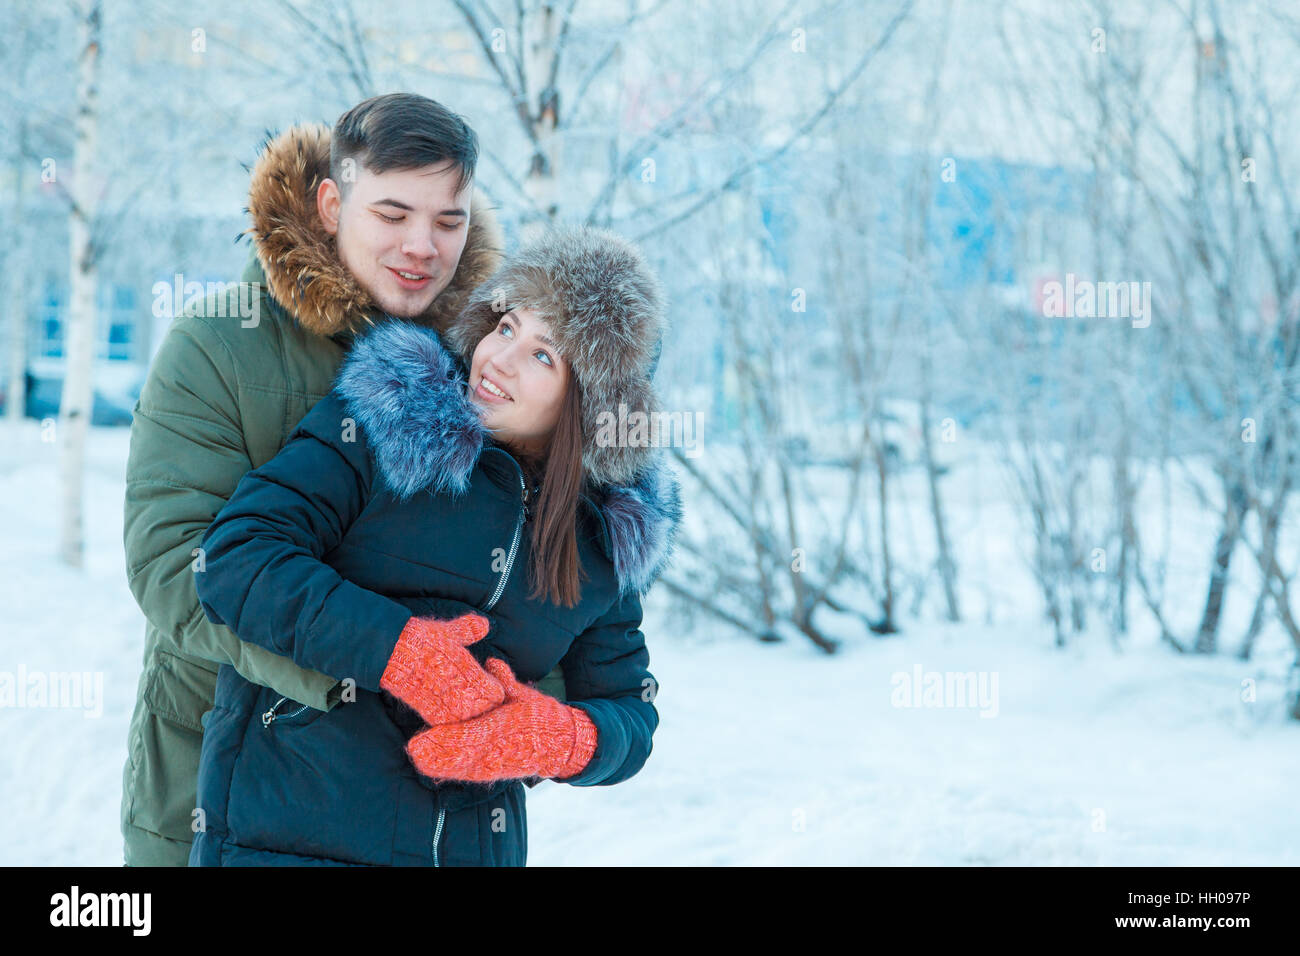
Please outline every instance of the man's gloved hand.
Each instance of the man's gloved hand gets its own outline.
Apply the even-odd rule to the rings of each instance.
[[[503,702],[506,693],[500,682],[482,668],[465,647],[485,637],[489,629],[489,621],[481,615],[468,613],[450,620],[441,620],[429,617],[412,617],[404,628],[382,676],[380,686],[414,709],[427,724],[438,724],[460,721],[485,713]]]
[[[569,706],[518,681],[506,662],[492,658],[486,668],[505,690],[505,702],[484,715],[460,721],[433,726],[412,738],[405,747],[412,762],[422,774],[435,780],[482,782],[533,777],[571,777],[587,766],[596,749],[598,731],[584,710]]]

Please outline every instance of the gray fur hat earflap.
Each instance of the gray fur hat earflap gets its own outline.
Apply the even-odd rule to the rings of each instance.
[[[654,447],[596,441],[605,411],[617,420],[635,411],[652,417],[659,405],[651,380],[666,326],[664,294],[657,276],[634,245],[612,232],[594,227],[557,227],[524,246],[471,294],[465,308],[445,332],[445,339],[469,368],[474,351],[483,337],[495,329],[503,313],[515,308],[528,308],[549,325],[551,335],[582,388],[583,465],[591,481],[599,486],[630,482],[649,463]]]

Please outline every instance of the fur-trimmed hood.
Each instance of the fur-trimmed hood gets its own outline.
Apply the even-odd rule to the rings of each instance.
[[[434,330],[396,319],[376,327],[354,342],[335,384],[350,413],[364,430],[377,466],[396,495],[403,499],[425,489],[455,494],[466,490],[474,467],[490,436],[468,396],[464,369]],[[604,524],[607,534],[606,546],[622,591],[644,593],[670,561],[682,516],[679,481],[659,450],[651,448],[642,470],[628,483],[612,485],[588,481],[585,499]]]
[[[328,176],[331,130],[322,124],[301,124],[267,140],[251,172],[248,212],[253,222],[248,230],[274,299],[292,313],[303,328],[320,335],[355,334],[371,324],[383,312],[340,262],[334,237],[325,231],[318,215],[315,196],[320,181]],[[503,242],[498,221],[480,191],[473,189],[468,234],[455,276],[424,314],[411,320],[443,331],[466,304],[470,291],[483,282],[500,263]]]

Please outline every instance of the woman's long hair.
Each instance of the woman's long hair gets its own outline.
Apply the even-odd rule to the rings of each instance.
[[[529,599],[546,600],[572,609],[580,600],[580,576],[586,578],[579,560],[576,530],[578,504],[584,481],[581,411],[582,392],[575,376],[570,375],[564,399],[544,460],[519,457],[530,486],[541,477],[541,490],[536,499],[529,501],[532,524],[530,575],[534,585]]]

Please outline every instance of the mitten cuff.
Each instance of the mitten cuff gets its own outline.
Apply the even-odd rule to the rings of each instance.
[[[417,674],[430,636],[423,621],[417,617],[411,617],[400,634],[397,642],[381,677],[380,688],[400,696],[411,687]]]
[[[588,764],[594,755],[597,745],[597,729],[585,710],[575,707],[566,707],[574,715],[575,729],[575,740],[570,759],[566,763],[561,774],[557,775],[562,778],[574,776],[582,771]]]

